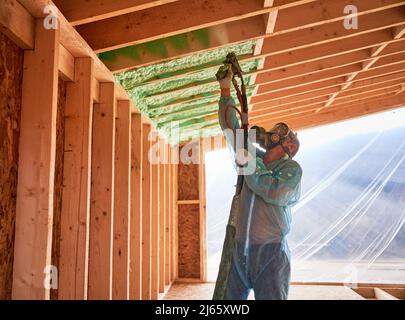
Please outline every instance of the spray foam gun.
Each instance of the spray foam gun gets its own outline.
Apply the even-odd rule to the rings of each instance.
[[[241,106],[241,113],[236,107],[235,109],[239,114],[241,118],[243,133],[244,131],[244,149],[247,150],[248,140],[248,107],[246,91],[246,87],[244,82],[242,70],[240,66],[235,53],[232,52],[227,55],[223,66],[221,66],[216,75],[217,80],[219,81],[226,78],[229,70],[229,66],[230,64],[233,72],[232,82],[237,94],[237,96]],[[241,190],[243,183],[243,176],[240,175],[238,178],[237,189],[237,193]],[[239,87],[236,77],[239,77],[241,82],[241,89]]]

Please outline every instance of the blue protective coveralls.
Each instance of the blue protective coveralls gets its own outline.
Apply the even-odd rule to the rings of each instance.
[[[290,279],[290,254],[287,243],[286,237],[290,229],[291,217],[291,208],[299,199],[302,170],[298,163],[287,156],[272,162],[266,167],[260,157],[256,157],[256,172],[250,175],[245,175],[243,188],[241,192],[239,209],[237,213],[235,243],[230,274],[225,296],[226,300],[245,300],[253,288],[256,300],[287,299]],[[236,152],[232,143],[234,139],[232,130],[239,129],[240,125],[233,108],[226,108],[226,106],[236,106],[232,97],[221,97],[219,104],[219,121],[225,137],[233,152]]]

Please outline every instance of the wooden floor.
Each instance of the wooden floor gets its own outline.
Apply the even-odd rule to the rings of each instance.
[[[292,285],[290,289],[289,300],[364,300],[364,298],[352,290],[344,286],[300,285]],[[196,284],[184,283],[174,283],[163,300],[211,300],[215,283],[200,283]],[[254,299],[253,295],[252,293],[248,299]]]

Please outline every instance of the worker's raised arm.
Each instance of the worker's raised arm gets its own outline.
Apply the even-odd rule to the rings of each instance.
[[[292,160],[288,161],[286,165],[280,169],[276,170],[269,170],[262,164],[258,158],[258,165],[255,174],[245,176],[245,180],[249,188],[250,189],[268,203],[280,206],[286,206],[295,204],[299,200],[300,194],[300,183],[302,174],[302,170],[298,163]]]

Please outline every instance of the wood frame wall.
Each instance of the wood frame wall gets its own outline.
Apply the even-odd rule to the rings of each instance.
[[[70,31],[77,36],[68,24],[54,31],[43,28],[43,18],[32,18],[32,13],[17,5],[17,16],[28,19],[34,26],[32,37],[33,42],[16,40],[30,33],[11,25],[6,34],[25,50],[23,81],[19,170],[12,299],[49,299],[51,287],[58,280],[58,299],[160,299],[175,279],[176,261],[175,235],[174,198],[167,194],[174,189],[174,165],[165,163],[150,165],[148,157],[150,143],[148,133],[152,129],[149,121],[141,116],[122,88],[112,81],[113,75],[100,67],[101,63],[91,50],[85,55],[82,50],[73,50],[73,45],[62,46],[61,34]],[[60,261],[58,270],[50,269],[53,227],[54,172],[55,168],[58,77],[67,82],[65,120],[65,140],[61,222]],[[154,247],[153,263],[149,264],[150,272],[142,265],[151,258],[149,250],[145,250],[145,239],[150,239]],[[170,149],[160,137],[163,148],[162,155],[169,153]],[[86,47],[85,41],[76,38],[75,46]],[[152,288],[150,274],[157,275]],[[150,172],[151,166],[159,170]],[[159,169],[165,178],[160,178]],[[158,218],[165,222],[161,226]]]

